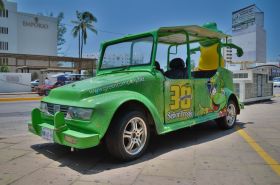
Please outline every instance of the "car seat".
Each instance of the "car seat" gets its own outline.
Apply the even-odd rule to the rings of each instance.
[[[185,67],[184,61],[180,58],[176,58],[172,59],[172,60],[169,65],[170,66],[170,70],[169,70],[165,72],[165,76],[172,79],[182,79],[186,78],[186,73],[187,69]]]

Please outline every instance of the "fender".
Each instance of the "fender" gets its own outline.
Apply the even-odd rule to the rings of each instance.
[[[232,91],[228,88],[224,88],[225,94],[227,98],[227,102],[230,101],[228,100],[233,98],[234,102],[235,100],[238,107],[237,113],[240,114],[240,110],[244,108],[243,107],[239,100],[239,99],[233,91]]]
[[[160,133],[160,130],[163,129],[163,119],[164,119],[162,115],[160,115],[157,109],[151,101],[141,94],[136,92],[128,91],[114,91],[116,92],[111,92],[103,94],[88,98],[84,101],[90,102],[89,101],[95,102],[93,104],[93,115],[92,124],[94,124],[94,127],[100,136],[101,139],[105,134],[107,130],[108,129],[113,117],[118,108],[126,102],[133,100],[142,103],[147,108],[151,115],[154,121],[156,128],[157,132]]]

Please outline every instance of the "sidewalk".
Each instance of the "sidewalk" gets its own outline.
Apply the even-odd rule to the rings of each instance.
[[[42,96],[40,96],[37,94],[33,92],[18,92],[16,93],[0,93],[0,102],[6,102],[23,101],[38,101],[42,99]]]

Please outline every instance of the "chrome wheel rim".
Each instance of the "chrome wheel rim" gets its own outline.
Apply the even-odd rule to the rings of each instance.
[[[131,155],[135,155],[142,151],[142,150],[145,145],[147,137],[147,128],[145,123],[144,120],[139,117],[135,117],[130,120],[127,123],[124,129],[123,136],[123,144],[125,151]]]
[[[227,108],[227,118],[226,116],[228,126],[232,126],[235,122],[236,118],[236,109],[234,105],[233,104],[229,104]]]

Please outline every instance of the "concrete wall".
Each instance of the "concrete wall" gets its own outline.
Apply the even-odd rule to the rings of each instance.
[[[244,53],[242,57],[238,57],[236,56],[236,52],[237,51],[233,50],[232,60],[233,62],[242,61],[256,61],[257,59],[256,52],[257,48],[256,43],[256,32],[248,32],[242,34],[233,36],[232,39],[232,43],[233,43],[241,47],[242,48]]]
[[[270,82],[268,82],[268,75],[264,74],[255,74],[257,73],[253,74],[253,83],[246,83],[245,86],[245,99],[255,98],[259,97],[257,95],[257,75],[261,75],[262,81],[262,97],[272,96],[273,94],[273,84]]]
[[[266,31],[263,29],[260,28],[256,30],[256,62],[261,63],[266,63],[266,49],[267,51],[266,42]]]
[[[31,92],[31,84],[30,86],[31,78],[31,73],[0,73],[0,93],[17,92]]]
[[[258,97],[257,96],[257,86],[256,81],[254,84],[250,83],[246,83],[245,86],[245,99],[254,98]]]

